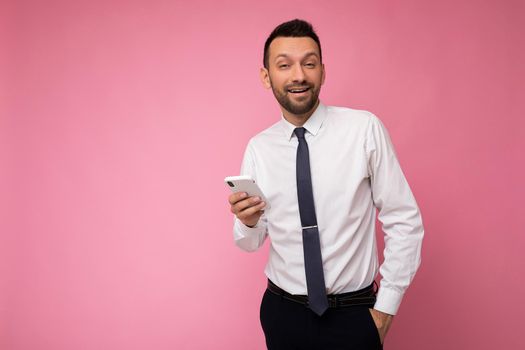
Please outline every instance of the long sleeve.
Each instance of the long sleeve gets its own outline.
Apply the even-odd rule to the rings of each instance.
[[[249,252],[257,250],[264,242],[267,236],[267,219],[264,213],[259,220],[255,227],[251,228],[245,225],[234,216],[233,234],[235,243],[241,249]],[[245,151],[243,161],[241,167],[241,175],[249,175],[256,181],[257,181],[255,164],[251,148],[249,143]]]
[[[396,314],[404,294],[419,267],[421,259],[420,254],[424,231],[420,211],[400,166],[394,149],[386,128],[377,117],[372,114],[367,132],[366,149],[374,204],[379,211],[378,218],[382,225],[385,236],[384,262],[380,267],[380,272],[382,277],[376,303],[374,308],[389,314]]]

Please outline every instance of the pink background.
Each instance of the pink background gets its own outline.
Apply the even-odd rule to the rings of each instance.
[[[4,0],[0,5],[0,350],[42,349],[264,349],[264,339],[259,323],[259,307],[266,280],[263,271],[269,245],[250,255],[233,246],[231,217],[223,177],[237,174],[248,138],[279,119],[279,109],[270,91],[264,90],[258,79],[264,39],[278,23],[297,17],[312,21],[321,39],[328,78],[320,96],[325,104],[367,109],[378,115],[389,129],[406,176],[423,212],[426,233],[420,269],[403,302],[386,341],[385,349],[514,349],[523,344],[524,284],[524,155],[525,7],[523,1],[214,1],[42,1]]]

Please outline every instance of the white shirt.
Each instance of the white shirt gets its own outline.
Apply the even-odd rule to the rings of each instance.
[[[325,281],[328,294],[338,294],[358,290],[368,286],[373,282],[379,269],[382,277],[374,309],[390,314],[396,314],[405,291],[419,266],[422,240],[424,233],[420,211],[401,169],[387,131],[379,119],[370,112],[341,107],[329,106],[319,103],[316,110],[303,126],[307,130],[305,136],[309,149],[312,185],[321,246]],[[246,251],[258,250],[268,235],[271,242],[265,274],[274,283],[291,294],[307,294],[302,241],[302,234],[296,187],[296,156],[298,141],[293,131],[296,127],[284,119],[281,113],[281,120],[250,139],[245,152],[240,175],[251,175],[261,188],[271,206],[263,214],[254,228],[250,228],[234,217],[234,239],[237,246]],[[375,226],[376,207],[385,235],[384,263],[379,267],[376,243]]]

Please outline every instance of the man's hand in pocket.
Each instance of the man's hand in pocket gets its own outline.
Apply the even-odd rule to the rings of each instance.
[[[378,330],[380,336],[381,344],[383,344],[387,333],[391,325],[393,319],[393,315],[388,314],[377,310],[375,309],[369,309]]]

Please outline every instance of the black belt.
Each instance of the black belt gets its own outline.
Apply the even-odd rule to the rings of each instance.
[[[346,307],[360,305],[367,305],[371,307],[373,306],[376,300],[377,288],[377,284],[375,281],[369,286],[357,291],[350,292],[339,294],[333,294],[327,295],[329,307],[332,308]],[[299,303],[308,306],[308,297],[305,295],[295,295],[287,292],[276,285],[269,279],[267,289],[273,293],[279,295],[285,299]]]

